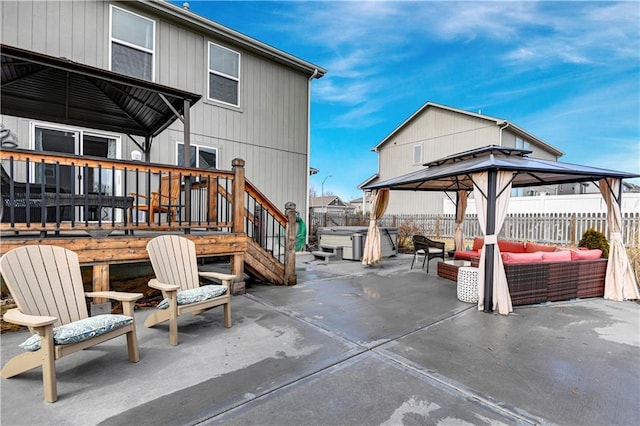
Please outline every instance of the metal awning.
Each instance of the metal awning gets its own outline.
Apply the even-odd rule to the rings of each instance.
[[[533,151],[501,147],[492,145],[468,151],[428,163],[424,164],[425,168],[405,175],[366,185],[362,189],[389,188],[393,190],[422,191],[442,191],[473,190],[472,174],[492,170],[513,171],[515,176],[512,182],[512,187],[521,187],[593,181],[597,181],[602,178],[613,178],[622,179],[639,177],[636,174],[528,157]]]
[[[0,48],[1,54],[1,114],[22,117],[141,136],[150,139],[158,135],[185,113],[185,109],[199,100],[202,96],[132,77],[75,62],[68,59],[50,56],[2,44]]]

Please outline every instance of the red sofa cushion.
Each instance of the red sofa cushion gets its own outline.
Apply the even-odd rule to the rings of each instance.
[[[602,250],[598,249],[593,249],[589,250],[570,250],[572,260],[590,260],[597,259],[601,258],[602,254]]]
[[[555,252],[557,249],[557,247],[552,245],[540,244],[532,242],[527,242],[525,247],[525,251],[528,253],[539,252]]]
[[[570,251],[564,250],[566,251],[546,252],[542,252],[542,258],[544,262],[567,261],[571,261],[572,259]]]
[[[502,240],[498,240],[498,245],[501,252],[518,253],[525,253],[525,246],[524,242],[519,242]]]
[[[516,253],[506,252],[502,253],[502,257],[503,263],[513,264],[530,263],[534,263],[543,261],[543,256],[542,252],[532,253]]]
[[[476,258],[480,256],[480,252],[476,250],[460,250],[454,252],[454,259],[460,259],[469,260],[473,258]]]
[[[472,248],[472,250],[477,251],[481,250],[484,244],[484,238],[482,237],[475,237],[474,240]]]

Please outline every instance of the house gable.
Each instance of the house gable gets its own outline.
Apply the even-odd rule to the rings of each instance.
[[[562,152],[509,121],[503,119],[470,112],[430,102],[427,102],[371,150],[378,153],[378,173],[359,186],[363,186],[423,169],[425,163],[449,156],[456,153],[463,152],[490,145],[530,149],[533,157],[554,160],[561,156]],[[391,214],[412,213],[442,213],[444,194],[415,194],[396,191],[390,195],[390,200],[387,212]]]

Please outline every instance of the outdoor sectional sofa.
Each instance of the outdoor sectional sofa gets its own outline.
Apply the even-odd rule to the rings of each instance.
[[[604,296],[604,285],[607,263],[607,259],[601,258],[602,250],[558,249],[554,246],[532,243],[515,242],[499,240],[498,244],[500,248],[513,306],[567,300],[578,298],[600,297]],[[472,266],[477,266],[479,262],[479,252],[478,247],[482,248],[483,240],[477,237],[474,241],[475,250],[457,251],[453,254],[456,259],[470,260]]]

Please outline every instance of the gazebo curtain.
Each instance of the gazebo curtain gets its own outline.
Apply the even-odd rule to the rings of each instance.
[[[382,256],[380,232],[377,223],[378,219],[383,215],[387,207],[389,200],[389,188],[382,188],[373,191],[372,198],[372,207],[370,221],[362,259],[362,264],[371,266],[380,261]]]
[[[462,227],[465,217],[467,207],[468,193],[466,190],[458,190],[457,193],[456,216],[456,221],[454,237],[455,250],[464,250],[464,233]]]
[[[638,288],[633,269],[630,264],[626,250],[623,243],[621,229],[622,219],[619,205],[615,198],[620,192],[621,179],[606,178],[599,181],[599,185],[601,193],[607,205],[607,217],[609,233],[609,241],[610,247],[605,280],[604,298],[618,301],[640,299]]]
[[[497,171],[497,187],[495,205],[495,234],[486,236],[487,216],[487,207],[493,200],[487,200],[489,181],[489,172],[476,173],[472,175],[475,188],[473,192],[477,210],[478,219],[484,238],[484,245],[481,251],[478,274],[478,310],[484,310],[485,278],[486,274],[485,265],[486,250],[487,244],[493,244],[494,259],[493,264],[493,304],[492,309],[503,315],[507,315],[513,311],[510,295],[500,251],[497,242],[497,236],[504,223],[511,191],[511,182],[513,173],[509,171]]]

